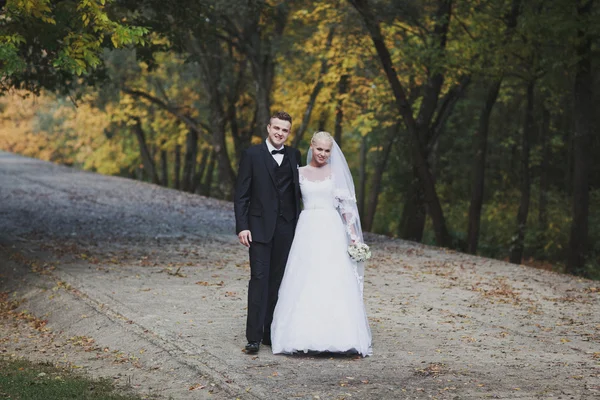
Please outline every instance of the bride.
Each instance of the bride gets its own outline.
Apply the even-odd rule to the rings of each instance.
[[[353,181],[343,153],[330,134],[326,132],[316,132],[311,140],[307,166],[299,168],[300,185],[304,207],[298,222],[294,239],[289,255],[271,328],[272,350],[274,354],[315,351],[320,352],[353,352],[366,356],[371,354],[371,334],[362,297],[364,269],[362,263],[355,263],[347,253],[348,243],[362,242],[362,234],[357,208]]]

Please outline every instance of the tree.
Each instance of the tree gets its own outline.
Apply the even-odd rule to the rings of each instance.
[[[201,83],[207,111],[203,113],[202,121],[195,121],[185,116],[190,128],[201,134],[191,125],[208,127],[216,157],[220,191],[226,197],[231,193],[235,179],[234,164],[228,149],[228,124],[234,141],[235,155],[250,143],[252,135],[263,136],[270,116],[271,98],[279,40],[286,24],[289,7],[285,1],[274,7],[263,1],[242,2],[238,1],[187,1],[175,3],[156,0],[131,1],[123,0],[123,4],[133,12],[141,7],[142,11],[136,17],[140,24],[150,26],[153,31],[168,41],[138,55],[151,65],[155,65],[154,55],[156,51],[168,49],[185,57],[187,63],[195,68],[195,72]],[[253,95],[254,113],[248,112],[248,101],[239,97],[242,92]]]
[[[600,149],[600,135],[595,135],[599,78],[597,43],[599,32],[597,0],[555,0],[497,0],[466,2],[435,0],[386,2],[381,0],[325,1],[210,0],[167,2],[160,0],[113,0],[108,16],[126,15],[129,23],[150,28],[146,45],[135,49],[105,51],[101,68],[108,78],[98,87],[86,85],[95,75],[85,70],[79,99],[42,91],[36,106],[6,94],[0,101],[0,148],[94,171],[153,181],[201,194],[224,198],[232,189],[229,177],[243,148],[263,140],[265,110],[284,109],[294,116],[292,141],[306,152],[309,131],[324,129],[333,133],[342,146],[355,179],[363,226],[376,232],[429,243],[444,244],[488,257],[505,258],[510,251],[513,262],[560,263],[569,258],[568,273],[597,275],[595,254],[600,254],[600,165],[591,159]],[[128,8],[124,14],[116,6]]]
[[[576,69],[575,83],[573,88],[575,100],[574,108],[575,120],[574,145],[573,196],[571,234],[570,238],[567,271],[571,273],[581,275],[585,274],[585,264],[588,247],[589,191],[591,155],[590,150],[595,125],[593,119],[594,113],[593,88],[593,79],[591,59],[592,53],[592,38],[590,34],[580,27],[577,31],[577,41],[576,50],[578,58]],[[582,20],[589,16],[592,12],[594,0],[577,1],[577,15]]]
[[[104,48],[116,48],[131,45],[142,45],[145,41],[144,37],[148,30],[143,27],[130,25],[119,21],[122,16],[114,6],[114,0],[60,0],[56,1],[44,0],[8,0],[3,2],[0,11],[0,71],[2,78],[0,91],[4,92],[11,88],[18,88],[37,93],[43,88],[56,89],[70,85],[76,77],[86,76],[93,81],[97,76],[90,75],[92,71],[102,65],[101,57]]]
[[[531,178],[530,157],[531,141],[534,128],[534,118],[533,114],[535,81],[532,79],[527,83],[526,105],[524,123],[522,132],[520,164],[521,165],[520,172],[520,188],[521,196],[517,216],[517,228],[515,238],[513,241],[509,259],[510,263],[520,264],[523,257],[526,228],[530,205],[531,191]]]
[[[487,38],[487,42],[492,44],[483,44],[491,47],[492,52],[482,52],[485,58],[483,65],[483,70],[499,69],[500,73],[491,80],[487,89],[483,107],[480,112],[479,123],[475,137],[474,154],[472,172],[471,197],[469,209],[467,251],[472,254],[476,254],[479,240],[481,217],[481,211],[484,197],[485,179],[485,169],[488,141],[490,117],[499,94],[503,79],[503,71],[506,65],[510,65],[505,55],[499,57],[499,65],[494,65],[486,55],[504,51],[507,44],[512,40],[517,24],[521,6],[521,0],[512,0],[512,4],[503,19],[504,29],[497,44]],[[492,37],[494,31],[488,28],[485,33]]]
[[[427,82],[424,86],[424,92],[418,117],[414,117],[411,105],[407,99],[406,92],[394,68],[389,50],[385,42],[378,19],[367,0],[349,0],[360,14],[371,37],[392,90],[398,110],[411,137],[412,154],[420,184],[424,194],[424,200],[433,223],[437,243],[441,246],[449,246],[451,242],[440,201],[435,188],[435,183],[428,164],[427,148],[430,143],[428,139],[432,132],[430,125],[438,105],[438,97],[441,91],[444,79],[443,73],[438,70],[431,73]],[[447,36],[452,7],[452,0],[440,0],[437,5],[434,28],[432,36],[436,50],[443,52],[447,42]]]

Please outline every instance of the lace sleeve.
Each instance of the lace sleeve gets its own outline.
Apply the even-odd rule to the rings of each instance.
[[[348,236],[351,242],[355,242],[362,241],[358,234],[358,229],[359,217],[357,209],[356,200],[355,196],[347,190],[343,189],[335,189],[334,194],[334,205],[342,217],[346,230]]]

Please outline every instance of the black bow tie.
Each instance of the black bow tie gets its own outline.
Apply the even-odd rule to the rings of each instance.
[[[279,154],[283,154],[281,155],[285,154],[285,152],[283,148],[279,150],[272,150],[271,153],[272,155]]]

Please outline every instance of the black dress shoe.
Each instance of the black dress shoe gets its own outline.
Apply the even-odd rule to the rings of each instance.
[[[245,348],[247,354],[254,354],[258,352],[259,351],[260,343],[256,341],[251,341],[253,342],[248,342]]]

